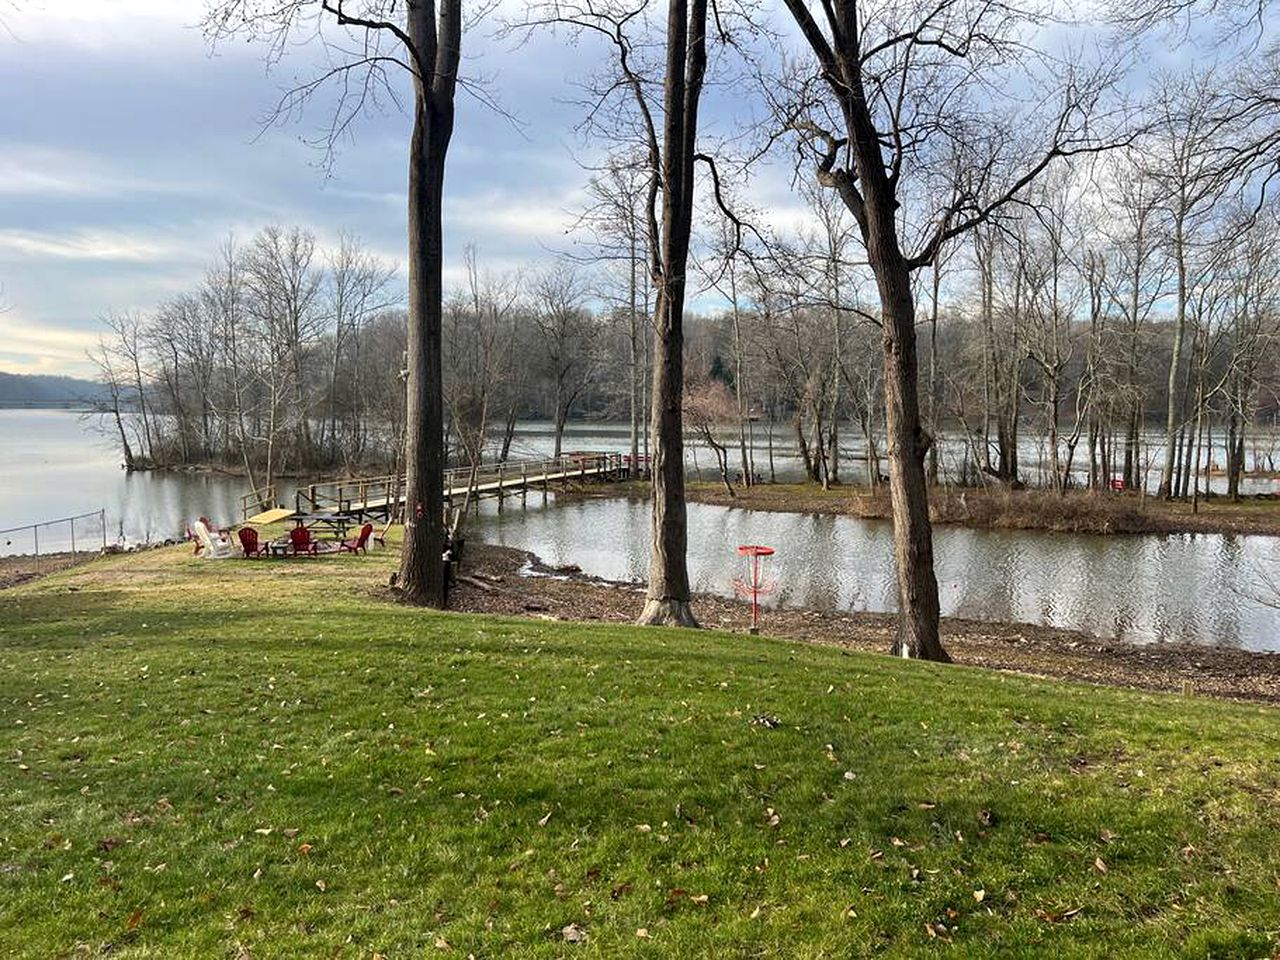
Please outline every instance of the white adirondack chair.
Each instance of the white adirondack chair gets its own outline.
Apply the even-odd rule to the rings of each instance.
[[[203,521],[197,520],[192,525],[192,531],[197,539],[201,546],[201,555],[208,559],[220,559],[232,556],[232,546],[230,542],[222,537],[213,535]]]

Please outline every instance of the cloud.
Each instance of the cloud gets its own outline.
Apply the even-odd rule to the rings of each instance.
[[[24,258],[76,260],[149,261],[164,259],[172,251],[157,241],[128,233],[84,230],[61,234],[33,232],[16,229],[0,230],[0,260]]]
[[[99,334],[91,331],[32,321],[13,311],[0,313],[0,356],[5,370],[19,372],[60,373],[92,375],[93,367],[86,357],[86,352],[97,344]]]

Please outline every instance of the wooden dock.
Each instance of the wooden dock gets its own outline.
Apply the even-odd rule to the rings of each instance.
[[[616,482],[647,475],[649,465],[645,457],[634,463],[629,455],[610,453],[571,453],[558,457],[483,465],[477,470],[468,467],[445,470],[444,502],[454,506],[486,499],[502,500],[512,496],[526,497],[529,492],[547,492],[557,486],[586,482]],[[241,497],[242,522],[266,522],[263,517],[270,513],[273,520],[279,520],[282,509],[286,515],[338,515],[359,520],[386,520],[399,514],[404,504],[405,478],[403,474],[312,483],[295,491],[293,511],[280,506],[275,484],[251,492]]]

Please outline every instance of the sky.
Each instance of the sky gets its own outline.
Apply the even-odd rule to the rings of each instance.
[[[95,343],[107,311],[146,310],[195,286],[225,236],[246,240],[266,224],[304,225],[326,246],[348,231],[388,261],[404,265],[406,156],[410,119],[394,108],[365,115],[328,170],[312,142],[330,114],[322,101],[293,123],[262,124],[283,90],[316,74],[317,50],[300,44],[268,73],[265,47],[235,40],[211,48],[199,30],[203,0],[24,0],[19,13],[0,8],[0,354],[0,371],[91,374],[84,352]],[[534,265],[573,245],[565,233],[582,205],[586,175],[578,162],[597,149],[573,130],[581,114],[575,81],[588,74],[591,52],[543,35],[519,46],[481,27],[468,34],[465,73],[488,79],[488,87],[519,125],[462,93],[447,167],[446,282],[461,280],[463,247],[475,243],[481,265],[498,271]],[[778,201],[791,202],[781,182]]]
[[[96,342],[108,311],[150,311],[167,298],[193,289],[227,235],[244,242],[265,225],[304,226],[327,247],[349,232],[384,259],[404,268],[406,156],[410,119],[395,108],[365,113],[328,167],[313,141],[331,114],[323,97],[296,121],[263,125],[282,92],[324,67],[318,45],[298,43],[269,71],[265,46],[234,40],[211,47],[199,28],[206,0],[18,0],[17,9],[0,0],[0,371],[91,375],[85,353]],[[583,162],[602,150],[575,129],[583,113],[579,83],[606,50],[539,32],[522,44],[494,37],[494,23],[483,23],[464,38],[464,75],[487,78],[487,88],[517,123],[461,92],[446,174],[446,284],[462,282],[464,247],[475,244],[481,267],[497,272],[545,264],[575,243],[566,233],[585,204]],[[754,173],[750,199],[772,228],[795,229],[811,221],[804,201],[792,192],[789,159]],[[704,98],[703,128],[740,129],[751,118],[754,100],[742,85],[709,88]]]

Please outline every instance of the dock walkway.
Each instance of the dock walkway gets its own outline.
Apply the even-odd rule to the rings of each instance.
[[[468,467],[445,470],[443,500],[451,505],[493,497],[500,501],[510,496],[526,496],[531,491],[549,491],[553,486],[585,481],[616,482],[647,475],[648,463],[642,456],[634,464],[629,454],[591,453],[568,453],[559,457],[483,465],[477,470]],[[241,497],[242,522],[264,523],[296,516],[339,515],[357,520],[386,520],[399,514],[404,504],[405,478],[403,474],[312,483],[295,491],[293,510],[280,505],[275,484],[260,488]]]

